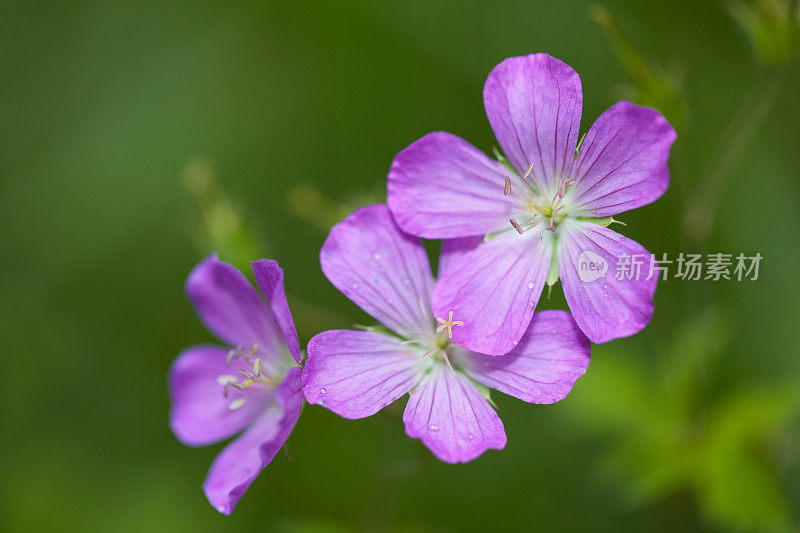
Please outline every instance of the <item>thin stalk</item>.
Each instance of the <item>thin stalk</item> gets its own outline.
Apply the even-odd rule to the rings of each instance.
[[[697,181],[698,190],[687,205],[683,221],[683,233],[692,245],[705,248],[710,237],[721,200],[732,179],[736,168],[772,109],[783,80],[783,71],[771,69],[764,73],[729,125]]]

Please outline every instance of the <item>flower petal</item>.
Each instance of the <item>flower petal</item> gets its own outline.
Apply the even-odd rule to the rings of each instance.
[[[470,350],[491,355],[501,355],[507,353],[523,335],[529,324],[543,287],[549,269],[552,250],[552,234],[547,231],[534,229],[522,235],[512,231],[505,232],[480,245],[466,254],[444,273],[435,285],[432,297],[435,316],[446,320],[452,310],[454,321],[462,321],[463,325],[452,326],[453,340]]]
[[[506,226],[510,210],[503,193],[505,178],[510,172],[503,164],[492,160],[463,139],[445,132],[433,132],[416,141],[398,154],[392,163],[387,182],[387,202],[399,226],[408,233],[427,238],[451,238],[490,233]]]
[[[489,448],[501,450],[505,447],[506,439],[503,423],[469,378],[459,372],[452,372],[444,363],[435,364],[412,393],[403,416],[407,435],[421,440],[437,458],[448,463],[467,462],[476,458]]]
[[[274,400],[262,413],[245,432],[223,449],[213,462],[203,487],[209,502],[219,511],[225,514],[231,513],[239,499],[257,476],[286,442],[299,417],[302,405],[300,367],[293,367],[287,373],[284,379],[275,392]]]
[[[613,339],[632,335],[644,328],[651,319],[654,309],[653,297],[658,279],[658,272],[650,276],[651,254],[639,244],[598,224],[572,221],[562,224],[563,230],[560,235],[558,254],[559,271],[566,300],[577,323],[593,343],[602,343]],[[618,280],[618,272],[628,270],[625,263],[627,256],[634,265],[636,256],[641,263],[641,274],[627,280],[627,274]],[[602,276],[595,279],[595,274],[587,269],[591,263],[605,263],[606,269]]]
[[[274,317],[254,288],[242,274],[233,266],[218,259],[216,255],[212,254],[196,266],[188,276],[185,286],[186,294],[193,304],[198,315],[209,330],[220,339],[233,346],[240,346],[247,349],[257,344],[259,353],[271,355],[282,353],[285,349],[284,337]]]
[[[186,349],[175,360],[169,372],[168,383],[171,400],[170,417],[170,426],[173,432],[182,443],[192,446],[207,445],[228,438],[248,425],[253,419],[263,404],[259,402],[246,402],[242,408],[232,411],[229,406],[233,398],[225,398],[223,385],[218,382],[219,376],[229,375],[232,371],[226,364],[227,349],[218,346],[206,345],[197,345]]]
[[[574,175],[576,182],[573,189],[575,209],[583,209],[589,216],[605,217],[648,204],[659,198],[666,191],[669,181],[668,160],[671,146],[676,138],[676,132],[658,111],[623,101],[616,104],[603,113],[592,126],[587,134],[576,162]]]
[[[507,354],[501,357],[491,356],[464,351],[455,358],[469,376],[490,388],[498,390],[527,402],[539,404],[550,404],[565,398],[572,389],[575,382],[588,368],[591,346],[589,339],[585,336],[568,312],[557,310],[548,310],[535,313],[528,329],[518,344]]]
[[[409,331],[429,332],[433,323],[430,308],[430,296],[433,280],[427,255],[419,240],[404,233],[397,227],[387,207],[382,204],[375,204],[357,210],[331,229],[320,253],[322,270],[330,282],[361,308],[384,325],[402,336],[407,337]]]
[[[301,359],[298,336],[285,294],[284,285],[284,274],[277,261],[262,259],[251,263],[259,289],[266,300],[274,317],[282,332],[287,346],[295,361],[299,363]]]
[[[440,276],[449,268],[453,265],[466,253],[472,250],[484,241],[484,235],[449,239],[442,241],[439,258],[438,267],[438,276]]]
[[[555,190],[555,184],[559,178],[570,174],[579,131],[582,108],[582,90],[579,76],[570,66],[546,54],[540,53],[526,56],[508,58],[496,66],[489,74],[483,92],[486,113],[499,143],[508,159],[522,175],[533,162],[533,170],[539,182],[550,190]]]
[[[306,399],[309,403],[322,405],[345,418],[354,419],[371,416],[407,393],[419,382],[421,375],[419,370],[420,356],[397,338],[378,333],[365,331],[331,330],[319,334],[312,338],[308,346],[308,358],[303,373],[303,388]]]

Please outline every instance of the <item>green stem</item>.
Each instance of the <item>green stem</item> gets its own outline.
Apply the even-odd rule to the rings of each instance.
[[[775,101],[783,80],[783,71],[771,69],[764,73],[731,122],[697,182],[698,191],[688,203],[683,220],[683,229],[685,237],[695,246],[704,248],[711,233],[720,202],[733,177],[735,169],[767,117]]]

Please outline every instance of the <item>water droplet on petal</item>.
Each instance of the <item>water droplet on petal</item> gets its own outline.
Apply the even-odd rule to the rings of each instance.
[[[529,282],[528,285],[528,289],[532,290],[534,288],[534,284],[533,282]]]
[[[513,342],[514,345],[517,345],[519,341],[518,339],[514,339]]]
[[[535,396],[537,396],[537,397],[541,395],[541,391],[540,390],[536,390],[535,392]]]
[[[328,391],[324,388],[320,388],[320,393],[322,394],[324,394]]]
[[[429,424],[429,430],[432,431],[438,431],[438,426],[436,425],[431,424],[430,426]]]
[[[471,440],[474,439],[474,435],[473,434],[469,434],[468,433],[467,438]]]
[[[358,284],[354,282],[352,285],[352,286],[354,289],[358,288]]]

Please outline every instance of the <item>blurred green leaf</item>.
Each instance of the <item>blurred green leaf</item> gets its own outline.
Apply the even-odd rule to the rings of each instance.
[[[385,201],[385,186],[380,184],[367,191],[362,191],[346,195],[340,203],[326,196],[311,182],[302,182],[290,188],[286,195],[287,207],[292,215],[326,233],[332,227],[358,208],[375,203],[381,203]]]
[[[711,521],[726,527],[770,531],[788,531],[792,526],[792,516],[779,479],[772,445],[797,417],[798,403],[797,387],[793,385],[745,389],[723,400],[710,415],[696,481],[703,511]]]
[[[770,445],[789,430],[800,414],[796,386],[775,386],[769,389],[746,387],[735,393],[716,395],[709,377],[729,342],[729,329],[725,318],[713,309],[688,320],[677,332],[670,347],[661,354],[659,361],[651,370],[636,362],[641,354],[606,352],[592,358],[592,380],[584,380],[573,394],[571,413],[584,429],[610,436],[612,442],[601,461],[605,473],[621,481],[627,487],[630,501],[640,505],[686,491],[694,492],[701,513],[710,524],[731,529],[782,531],[789,528],[793,519],[779,480],[776,452]]]
[[[590,7],[590,16],[601,28],[612,46],[618,60],[626,71],[630,84],[625,92],[631,93],[630,97],[638,104],[655,108],[665,116],[674,128],[680,132],[689,124],[689,110],[683,87],[683,73],[675,67],[668,69],[649,63],[626,37],[614,15],[604,6],[595,4]]]
[[[790,63],[796,55],[800,41],[800,3],[789,0],[755,0],[747,2],[741,0],[737,0],[730,3],[730,13],[745,33],[757,57],[764,63],[768,65],[781,66]]]
[[[266,238],[258,231],[257,226],[248,217],[243,209],[232,202],[218,181],[215,170],[210,160],[204,157],[197,157],[186,164],[182,174],[182,181],[196,201],[201,213],[201,223],[192,227],[192,233],[203,256],[211,252],[217,252],[222,260],[232,263],[245,273],[250,271],[249,265],[251,261],[271,255],[266,245]]]

